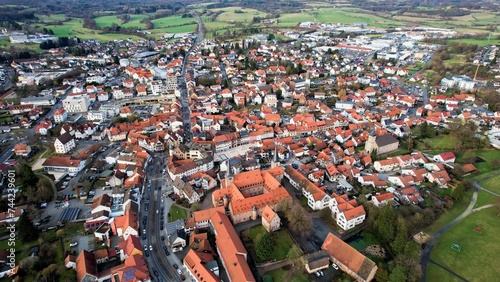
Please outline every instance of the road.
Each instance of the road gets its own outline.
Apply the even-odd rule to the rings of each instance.
[[[189,106],[188,97],[187,85],[186,84],[185,77],[187,70],[187,65],[189,56],[195,47],[200,44],[203,39],[202,24],[201,18],[197,14],[198,26],[198,33],[194,44],[190,48],[184,57],[183,62],[181,74],[178,78],[178,86],[180,90],[181,109],[182,115],[183,120],[184,142],[189,144],[192,140],[191,121],[191,114]]]
[[[449,269],[434,261],[429,257],[435,244],[440,236],[461,221],[470,214],[474,212],[482,209],[483,208],[474,209],[477,199],[479,190],[484,190],[490,192],[479,185],[480,182],[496,176],[500,174],[500,173],[496,173],[484,178],[474,182],[474,192],[469,205],[465,211],[459,216],[451,222],[446,225],[439,230],[429,238],[428,242],[421,256],[421,260],[422,276],[421,281],[426,282],[426,272],[427,264],[432,263],[443,268],[446,271],[460,279],[464,281],[468,281],[466,279]]]

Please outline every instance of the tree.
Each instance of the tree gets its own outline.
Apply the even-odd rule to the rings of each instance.
[[[256,253],[257,257],[261,260],[265,260],[269,258],[274,250],[274,243],[268,233],[265,233],[258,241],[256,247]]]
[[[199,210],[200,210],[200,203],[198,202],[196,202],[192,204],[190,208],[191,212],[195,212]]]
[[[292,266],[296,267],[297,266],[302,265],[301,261],[300,259],[302,255],[302,251],[298,248],[296,244],[293,244],[293,245],[289,250],[287,254],[287,259],[291,262]]]
[[[396,215],[391,205],[386,205],[380,209],[379,215],[374,224],[375,230],[378,235],[378,238],[382,239],[385,243],[389,243],[393,241],[395,237],[394,219],[396,219]]]
[[[17,223],[17,229],[19,233],[19,238],[24,242],[30,242],[37,239],[39,234],[38,235],[38,230],[34,227],[32,222],[29,218],[27,212],[25,212],[21,214]]]
[[[399,217],[397,223],[397,233],[395,238],[390,244],[392,250],[394,254],[400,254],[404,251],[406,244],[408,240],[408,232],[405,221],[402,217]]]
[[[291,231],[300,236],[304,236],[305,237],[309,236],[312,232],[313,225],[312,223],[312,219],[309,213],[307,213],[301,205],[294,202],[286,214],[287,220]]]
[[[377,282],[384,282],[389,280],[389,274],[387,270],[384,266],[383,264],[379,263],[378,266],[377,273],[376,271],[375,277],[374,277]]]
[[[462,199],[463,198],[465,194],[465,190],[462,184],[460,182],[455,188],[452,193],[452,197],[457,201]]]
[[[407,281],[406,276],[405,268],[401,265],[396,265],[389,276],[389,280],[387,281],[394,282],[398,282]]]

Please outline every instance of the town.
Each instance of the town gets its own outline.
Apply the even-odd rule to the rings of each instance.
[[[233,40],[207,36],[201,16],[194,14],[198,29],[191,33],[181,33],[155,41],[123,39],[108,41],[70,39],[66,47],[53,46],[42,55],[13,59],[1,66],[0,127],[0,172],[3,186],[1,219],[4,241],[0,241],[0,276],[17,281],[221,281],[317,281],[414,281],[442,277],[475,280],[457,266],[461,264],[447,265],[445,258],[470,254],[477,239],[499,228],[477,215],[499,213],[498,169],[500,165],[500,131],[498,42],[481,46],[459,43],[441,44],[457,36],[455,30],[420,26],[384,29],[362,22],[351,24],[302,21],[294,28],[283,28],[274,34],[260,33]],[[438,68],[451,57],[469,60],[473,74],[443,72]],[[469,239],[461,239],[442,232],[471,218]],[[50,36],[41,39],[14,32],[10,36],[13,43],[58,41]],[[11,266],[11,241],[9,227],[17,222],[15,264]],[[485,267],[495,268],[487,256],[482,262]],[[15,199],[15,208],[7,205]]]

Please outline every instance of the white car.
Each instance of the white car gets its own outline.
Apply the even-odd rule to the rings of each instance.
[[[153,248],[151,244],[149,247],[150,252],[151,251],[153,251]]]
[[[182,273],[183,272],[179,269],[177,269],[177,272],[180,276]]]
[[[70,247],[74,247],[78,245],[78,242],[74,241],[76,242],[71,242],[70,245]]]
[[[334,263],[332,263],[332,267],[337,270],[340,268]]]

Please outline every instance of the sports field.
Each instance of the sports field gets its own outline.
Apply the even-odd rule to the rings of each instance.
[[[498,259],[500,259],[500,245],[497,238],[500,231],[500,224],[498,224],[499,214],[500,210],[493,208],[489,208],[471,214],[440,237],[435,246],[431,254],[432,259],[450,269],[467,280],[472,281],[495,281],[500,275],[500,269],[498,266]],[[462,248],[459,252],[451,248],[452,244],[457,244]],[[482,228],[482,232],[475,231],[476,227]]]

